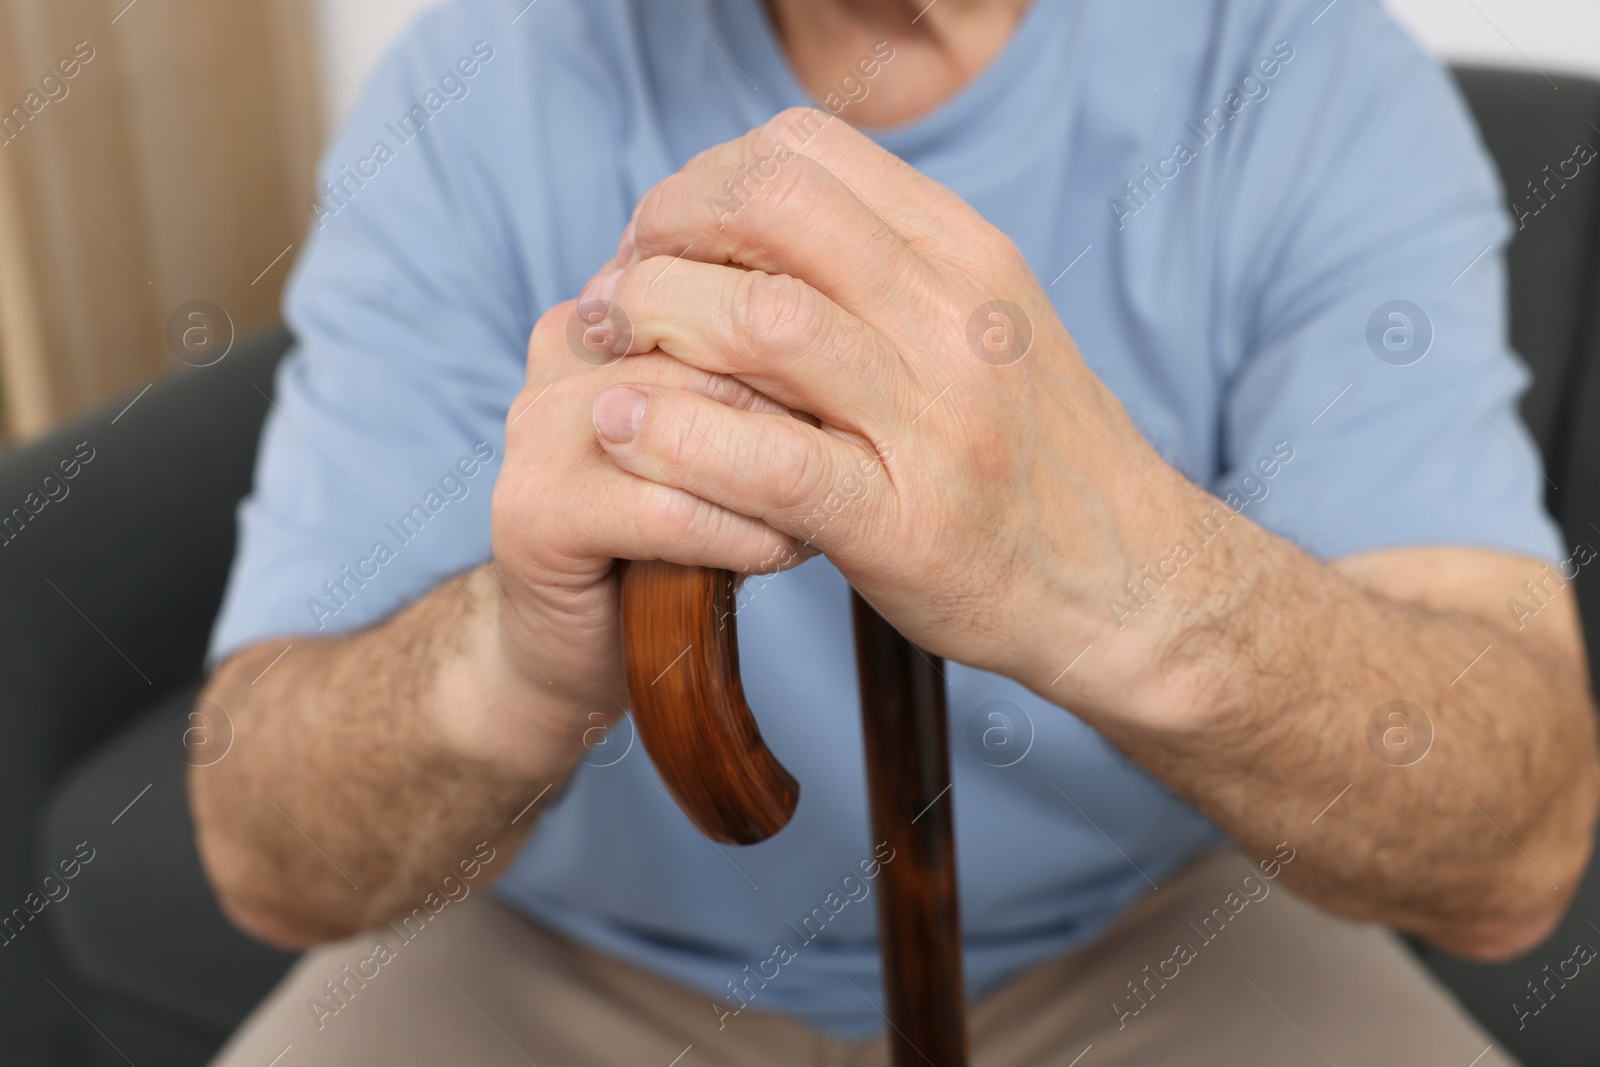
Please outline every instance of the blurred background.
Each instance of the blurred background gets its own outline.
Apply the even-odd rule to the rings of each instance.
[[[425,0],[6,0],[0,4],[0,115],[0,202],[0,447],[13,447],[77,413],[184,368],[165,336],[174,312],[199,299],[223,310],[229,321],[179,320],[248,338],[275,320],[280,292],[307,229],[316,155],[351,104],[368,70]],[[1430,47],[1449,59],[1543,71],[1600,74],[1600,5],[1593,0],[1391,0],[1391,8]],[[70,77],[30,99],[44,104],[35,115],[25,101],[76,45],[91,57]]]
[[[0,0],[0,509],[0,538],[0,1066],[202,1065],[293,959],[243,939],[219,914],[200,872],[183,786],[184,769],[225,757],[232,729],[193,712],[204,646],[233,550],[233,508],[245,492],[275,365],[290,342],[278,326],[279,297],[311,224],[315,161],[383,50],[428,0]],[[1512,198],[1583,142],[1600,149],[1600,0],[1387,0],[1395,15],[1455,68]],[[1587,166],[1511,245],[1512,337],[1535,374],[1523,411],[1551,471],[1550,505],[1571,543],[1600,541],[1600,169]],[[1600,865],[1595,866],[1561,930],[1527,957],[1500,967],[1473,967],[1431,951],[1418,954],[1526,1067],[1600,1067],[1600,977],[1586,969],[1525,1027],[1514,1012],[1543,968],[1571,958],[1575,941],[1600,949]],[[1574,582],[1595,659],[1600,628],[1600,580],[1587,570]],[[75,502],[37,517],[70,490]]]
[[[0,439],[11,448],[74,414],[184,367],[166,341],[169,318],[189,301],[206,300],[224,311],[237,335],[248,337],[274,321],[281,289],[307,229],[316,155],[349,106],[370,67],[425,0],[7,0],[0,4],[0,109],[15,116],[0,129]],[[1591,0],[1391,0],[1391,8],[1431,47],[1451,60],[1600,75],[1600,5]],[[37,115],[25,105],[30,93],[82,41],[92,58],[47,94]]]

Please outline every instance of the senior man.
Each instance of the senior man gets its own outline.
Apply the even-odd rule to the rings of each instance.
[[[1471,958],[1505,959],[1537,943],[1561,916],[1586,862],[1598,798],[1593,717],[1577,616],[1550,576],[1568,553],[1541,509],[1536,450],[1514,413],[1527,374],[1505,345],[1503,246],[1510,227],[1493,174],[1450,81],[1368,0],[946,0],[930,5],[892,0],[458,0],[423,18],[382,67],[333,148],[287,307],[300,347],[282,370],[204,697],[232,717],[233,753],[191,777],[202,855],[225,909],[247,932],[312,951],[232,1042],[221,1064],[882,1064],[886,1059],[872,892],[889,852],[869,837],[846,593],[853,584],[907,637],[948,660],[957,851],[977,1064],[1508,1063],[1390,933],[1397,929]],[[719,850],[675,810],[623,716],[615,559],[653,559],[738,570],[745,685],[771,748],[804,785],[794,822],[760,846]]]

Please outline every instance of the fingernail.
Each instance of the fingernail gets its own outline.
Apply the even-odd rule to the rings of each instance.
[[[597,301],[609,304],[623,272],[619,269],[599,273],[588,282],[580,294],[578,302],[580,309],[592,302]]]
[[[643,417],[648,397],[638,390],[624,386],[610,388],[601,393],[594,404],[594,421],[597,431],[609,441],[620,444],[631,441],[635,436]]]
[[[617,248],[615,257],[617,263],[625,265],[630,262],[635,246],[635,223],[631,220],[623,231]]]

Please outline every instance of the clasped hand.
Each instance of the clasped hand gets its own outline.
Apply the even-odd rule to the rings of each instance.
[[[540,448],[545,460],[584,453],[609,486],[607,505],[628,513],[625,531],[585,539],[583,530],[543,530],[597,569],[615,555],[761,572],[782,569],[822,552],[900,632],[933,653],[1012,677],[1057,700],[1096,699],[1138,677],[1173,632],[1154,621],[1138,642],[1117,641],[1105,600],[1159,548],[1193,488],[1159,458],[1082,357],[1017,247],[966,203],[842,122],[797,108],[740,138],[701,153],[642,197],[610,263],[577,298],[546,313],[530,342],[528,389],[511,411],[559,389],[561,404],[585,408],[587,441]],[[1058,686],[1064,665],[1097,640],[1109,646],[1093,694],[1077,679]],[[567,419],[530,419],[522,434],[559,433]]]

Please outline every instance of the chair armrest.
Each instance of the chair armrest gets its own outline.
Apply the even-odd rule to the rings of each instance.
[[[41,786],[124,715],[200,675],[205,646],[233,556],[236,505],[250,486],[256,448],[276,365],[290,343],[287,333],[278,331],[237,349],[215,366],[184,371],[157,383],[128,408],[132,394],[0,460],[0,635],[0,677],[7,681],[0,739],[24,766],[3,768],[2,781],[15,769]]]

